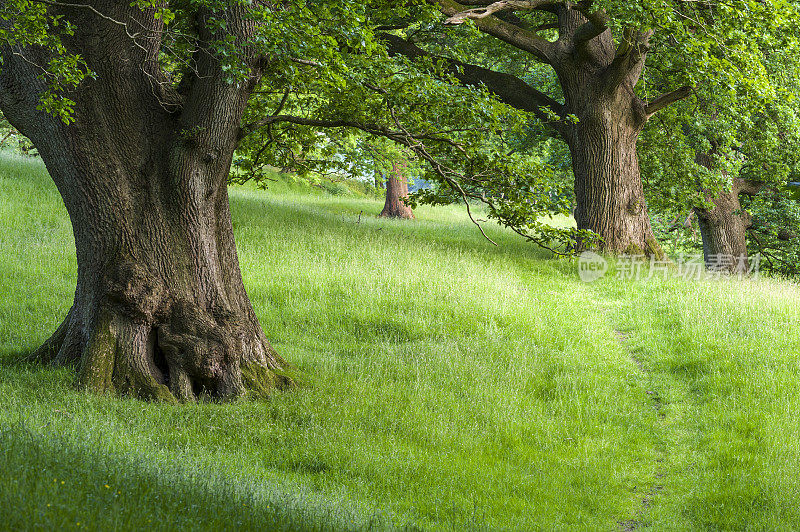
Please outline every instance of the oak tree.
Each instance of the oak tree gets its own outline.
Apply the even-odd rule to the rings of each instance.
[[[791,26],[796,7],[782,1],[677,2],[650,0],[644,2],[536,0],[428,0],[444,17],[444,24],[471,28],[446,32],[434,26],[389,32],[386,37],[392,53],[444,62],[453,77],[465,84],[485,87],[505,103],[536,116],[549,132],[569,145],[574,173],[575,215],[579,228],[600,235],[600,249],[610,252],[633,252],[657,255],[663,254],[653,234],[642,184],[637,143],[642,132],[652,120],[703,85],[726,94],[732,79],[749,77],[754,65],[760,65],[759,34],[774,35]],[[506,57],[519,64],[533,60],[552,70],[552,78],[509,67]]]
[[[254,86],[280,63],[271,19],[277,8],[247,1],[149,2],[14,0],[0,4],[0,108],[9,122],[35,144],[63,199],[74,229],[78,271],[74,302],[61,326],[32,357],[43,362],[77,367],[79,386],[101,392],[113,392],[151,399],[188,401],[204,396],[224,399],[292,384],[283,374],[286,364],[268,342],[245,291],[237,259],[226,187],[232,158],[241,136],[241,119]]]

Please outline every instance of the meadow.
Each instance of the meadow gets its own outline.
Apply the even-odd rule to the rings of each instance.
[[[486,225],[498,248],[483,239],[460,207],[419,208],[413,223],[377,219],[383,202],[354,195],[333,195],[279,181],[268,192],[241,185],[230,190],[237,243],[246,286],[268,339],[302,376],[303,386],[261,401],[167,405],[75,392],[70,371],[20,363],[59,325],[72,301],[76,269],[71,227],[60,197],[40,161],[6,154],[0,157],[0,529],[179,530],[793,530],[800,524],[800,292],[796,283],[778,279],[684,279],[660,277],[628,282],[612,274],[591,284],[580,282],[574,261],[555,259],[500,228]]]

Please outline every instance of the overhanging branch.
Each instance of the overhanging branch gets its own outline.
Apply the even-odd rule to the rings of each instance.
[[[325,128],[351,128],[388,139],[404,146],[421,161],[425,162],[432,172],[464,202],[469,217],[489,242],[496,245],[486,234],[479,220],[474,217],[471,208],[471,202],[480,202],[488,206],[493,212],[498,207],[493,197],[484,193],[485,187],[490,185],[497,171],[502,172],[503,165],[486,169],[476,169],[469,151],[452,139],[442,135],[409,131],[401,122],[393,107],[389,108],[394,126],[360,122],[347,119],[318,119],[289,115],[278,115],[266,117],[248,127],[249,132],[253,132],[259,127],[271,125],[279,122]],[[498,221],[503,225],[510,228],[528,240],[556,253],[563,254],[549,244],[551,236],[545,235],[531,235],[518,224],[518,220],[505,217],[501,214],[496,214]],[[456,148],[460,153],[450,153],[464,163],[463,168],[458,164],[454,165],[447,154],[443,156],[431,150],[434,144],[445,144]]]
[[[241,139],[263,127],[278,123],[287,123],[322,128],[346,128],[359,130],[372,135],[384,137],[391,140],[402,143],[404,138],[410,135],[406,130],[394,130],[381,125],[342,119],[317,119],[285,114],[270,115],[243,127],[240,135]],[[437,135],[425,133],[411,135],[411,137],[420,141],[424,140],[449,144],[459,150],[463,149],[460,145],[451,139]]]
[[[447,66],[448,72],[465,85],[483,86],[496,95],[506,104],[520,110],[533,113],[538,118],[549,125],[558,133],[562,135],[567,133],[562,123],[552,121],[552,117],[544,108],[561,117],[565,115],[564,106],[545,94],[537,90],[515,76],[431,54],[420,48],[413,43],[393,34],[382,34],[381,38],[387,42],[390,55],[402,55],[412,59],[423,58],[430,58],[440,62]]]
[[[385,126],[348,120],[329,120],[315,119],[289,115],[277,115],[266,117],[259,121],[244,128],[245,134],[251,133],[264,126],[268,126],[277,123],[289,123],[324,128],[347,128],[359,130],[372,135],[386,138],[406,147],[418,157],[429,165],[432,171],[438,175],[447,185],[463,199],[469,217],[487,240],[496,246],[495,242],[487,236],[482,227],[472,214],[469,201],[481,198],[474,195],[468,194],[459,183],[458,179],[470,179],[465,175],[460,173],[444,164],[431,154],[424,141],[429,141],[448,144],[463,152],[464,148],[452,139],[436,135],[412,133],[402,126],[393,109],[391,109],[392,117],[398,129],[391,129]]]

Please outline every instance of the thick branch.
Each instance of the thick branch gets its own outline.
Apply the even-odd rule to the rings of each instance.
[[[196,18],[196,29],[200,38],[194,61],[196,69],[188,73],[185,79],[186,102],[180,118],[182,130],[193,132],[193,141],[213,155],[213,151],[226,142],[229,134],[236,142],[239,131],[239,121],[251,92],[262,75],[264,65],[263,59],[249,43],[255,34],[256,26],[247,8],[234,3],[230,9],[214,14],[226,22],[225,31],[213,29],[203,21],[211,15],[202,10]],[[246,71],[247,78],[245,82],[231,83],[229,74],[225,69],[220,57],[216,56],[211,44],[223,37],[233,38],[236,47],[241,50],[238,67]]]
[[[648,117],[652,116],[652,115],[674,103],[684,99],[690,96],[694,89],[688,85],[674,91],[662,95],[658,97],[645,107],[645,111]]]
[[[581,2],[574,8],[581,12],[588,21],[578,28],[573,38],[576,46],[581,46],[604,33],[608,28],[609,17],[604,9],[593,9],[592,2]]]
[[[528,7],[527,10],[538,10],[555,12],[555,10],[562,2],[558,0],[539,1],[529,0],[525,3],[531,4],[535,4],[535,7]],[[458,3],[464,6],[488,6],[497,2],[500,0],[459,0]]]
[[[765,183],[762,181],[749,180],[738,178],[734,179],[734,190],[737,194],[749,196],[755,196],[765,188]]]
[[[539,9],[542,5],[552,3],[547,0],[503,0],[496,1],[484,7],[480,7],[466,10],[456,14],[447,19],[446,23],[456,25],[461,24],[469,20],[479,20],[505,11],[526,10],[534,10]]]
[[[462,83],[466,85],[484,86],[496,95],[505,103],[515,108],[528,112],[534,113],[538,118],[547,123],[560,134],[565,135],[564,127],[558,122],[552,122],[552,118],[542,108],[546,108],[559,116],[563,117],[565,111],[563,105],[514,76],[454,60],[433,55],[421,49],[411,42],[405,40],[398,36],[389,34],[384,34],[380,37],[387,41],[389,53],[393,55],[403,55],[412,59],[424,57],[432,58],[447,65],[448,71]]]
[[[440,11],[448,17],[447,24],[460,24],[472,19],[478,29],[503,41],[519,49],[530,53],[539,60],[548,64],[552,63],[553,44],[535,33],[531,32],[492,16],[471,16],[467,13],[472,11],[464,5],[453,0],[429,0],[437,5]],[[507,0],[504,2],[495,2],[495,4],[505,4],[509,2],[520,4],[528,4],[535,7],[527,7],[526,9],[549,9],[555,2],[549,1],[530,0],[526,2]]]

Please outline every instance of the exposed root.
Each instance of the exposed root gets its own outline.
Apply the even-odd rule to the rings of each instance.
[[[122,315],[107,309],[102,309],[96,321],[92,326],[92,332],[84,349],[78,373],[77,384],[79,388],[99,393],[116,393],[137,397],[142,399],[175,402],[176,398],[167,387],[158,381],[147,360],[147,337],[146,326],[133,322]]]
[[[174,302],[162,312],[133,312],[117,299],[112,299],[98,308],[91,323],[84,325],[72,311],[53,336],[28,359],[42,363],[62,365],[77,362],[77,387],[97,393],[112,393],[154,401],[185,402],[200,400],[228,400],[243,396],[266,397],[275,390],[293,387],[297,382],[281,370],[287,365],[272,350],[257,322],[220,310],[209,313],[188,302]]]
[[[286,371],[272,370],[256,364],[247,365],[242,368],[242,376],[244,384],[248,394],[255,398],[268,398],[275,389],[283,391],[296,387],[299,384],[296,376],[291,376]]]

